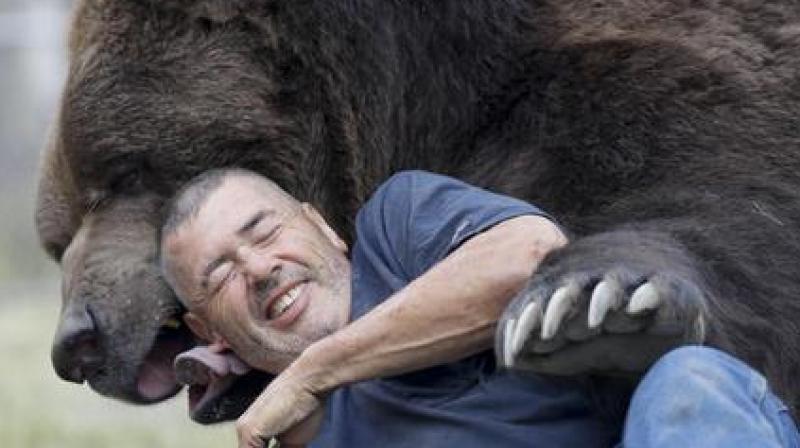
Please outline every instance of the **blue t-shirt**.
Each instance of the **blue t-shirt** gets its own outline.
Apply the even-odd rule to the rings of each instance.
[[[593,406],[589,386],[580,381],[536,376],[523,376],[496,370],[492,353],[488,351],[458,361],[398,376],[367,381],[338,389],[329,397],[326,419],[313,447],[460,447],[610,447],[619,438],[619,426],[601,417]],[[545,215],[541,210],[523,201],[489,192],[448,177],[419,171],[398,173],[380,186],[360,211],[356,221],[356,240],[352,253],[352,319],[357,319],[428,270],[469,238],[502,221],[521,215]]]

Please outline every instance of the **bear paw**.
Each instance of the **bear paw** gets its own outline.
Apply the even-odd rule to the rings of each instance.
[[[537,276],[518,294],[501,318],[498,327],[496,351],[501,365],[511,368],[563,375],[597,372],[640,373],[668,350],[679,345],[703,342],[706,331],[706,299],[701,288],[681,275],[667,270],[647,272],[642,265],[618,266],[602,272],[568,272],[555,276]]]

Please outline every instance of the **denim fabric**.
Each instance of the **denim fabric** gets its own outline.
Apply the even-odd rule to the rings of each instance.
[[[624,428],[623,444],[625,448],[689,447],[694,448],[717,447],[755,447],[764,448],[777,447],[800,448],[800,434],[786,407],[770,390],[764,377],[737,359],[712,348],[689,346],[674,350],[660,359],[645,376],[633,396]]]

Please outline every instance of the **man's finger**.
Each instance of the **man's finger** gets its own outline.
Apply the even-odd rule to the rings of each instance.
[[[262,436],[253,425],[250,424],[245,413],[236,423],[236,429],[239,441],[239,448],[268,448],[270,445],[271,436]]]

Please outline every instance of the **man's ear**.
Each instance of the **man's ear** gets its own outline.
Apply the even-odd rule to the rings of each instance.
[[[203,319],[191,312],[186,312],[183,316],[183,320],[193,333],[205,342],[209,344],[210,347],[218,349],[219,352],[230,348],[230,346],[224,338],[208,326]]]
[[[301,204],[301,210],[323,233],[331,242],[336,247],[343,252],[346,253],[348,249],[347,245],[329,225],[317,210],[310,204],[305,202]]]
[[[193,333],[201,339],[207,342],[213,342],[213,336],[212,332],[201,318],[195,314],[191,312],[186,312],[183,316],[183,320]]]

